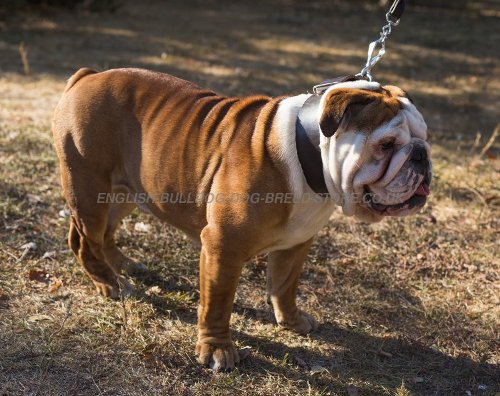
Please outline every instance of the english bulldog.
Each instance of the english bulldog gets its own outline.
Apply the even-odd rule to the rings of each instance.
[[[431,178],[430,150],[424,119],[405,92],[399,88],[366,81],[348,81],[330,86],[322,95],[225,97],[169,75],[138,69],[117,69],[100,72],[84,68],[70,78],[55,111],[52,127],[55,146],[60,163],[62,188],[71,213],[68,241],[70,247],[101,294],[114,298],[131,287],[126,275],[134,265],[115,245],[114,234],[122,219],[137,207],[180,229],[201,245],[200,260],[197,361],[216,370],[232,369],[241,357],[232,343],[229,323],[237,284],[244,264],[257,254],[268,253],[267,288],[278,325],[302,334],[315,330],[318,324],[313,317],[297,307],[295,299],[301,269],[314,236],[327,222],[335,207],[340,205],[345,214],[371,223],[386,217],[415,214],[425,204]],[[113,199],[119,193],[148,199]],[[183,199],[169,199],[175,194]]]

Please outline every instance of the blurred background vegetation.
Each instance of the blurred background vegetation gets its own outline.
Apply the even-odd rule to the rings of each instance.
[[[124,2],[121,0],[2,0],[0,3],[0,8],[11,11],[21,11],[19,10],[27,11],[35,9],[63,8],[71,10],[87,10],[96,12],[105,11],[114,12]]]
[[[2,0],[0,7],[11,11],[23,9],[37,8],[48,8],[55,7],[64,8],[72,10],[85,9],[92,11],[109,11],[113,12],[123,5],[123,0]],[[500,0],[456,0],[452,1],[446,0],[406,0],[409,7],[420,6],[440,8],[476,10],[482,8],[496,9],[498,11],[500,8]],[[372,4],[377,3],[377,0],[351,0],[350,3],[359,3]],[[390,6],[394,0],[378,0],[378,4],[385,7]],[[300,2],[296,0],[289,0],[282,3],[292,5]]]

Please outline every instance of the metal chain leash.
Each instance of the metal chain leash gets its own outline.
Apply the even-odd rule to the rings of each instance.
[[[361,72],[352,77],[355,79],[364,79],[369,81],[373,81],[373,77],[371,74],[371,70],[376,63],[385,55],[385,41],[391,33],[393,27],[398,25],[405,8],[405,0],[395,0],[386,16],[387,25],[383,26],[380,34],[380,38],[370,43],[368,49],[367,61]],[[313,87],[313,94],[320,95],[326,91],[329,87],[338,83],[339,81],[328,80]],[[379,50],[375,53],[377,49]]]
[[[385,55],[385,42],[389,35],[391,34],[393,26],[397,26],[399,24],[401,16],[404,10],[404,1],[396,0],[389,11],[386,15],[387,25],[383,26],[380,34],[380,38],[370,43],[368,50],[367,61],[365,67],[356,76],[367,80],[371,82],[373,79],[371,72],[372,67]],[[376,48],[379,48],[377,52],[375,54]]]

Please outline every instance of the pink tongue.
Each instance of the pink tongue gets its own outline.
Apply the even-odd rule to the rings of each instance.
[[[418,195],[424,196],[428,196],[430,193],[429,185],[426,183],[421,183],[417,190],[416,190],[415,194]]]

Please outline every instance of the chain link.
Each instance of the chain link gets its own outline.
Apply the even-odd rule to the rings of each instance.
[[[380,34],[380,38],[370,43],[368,49],[367,61],[364,68],[355,76],[363,78],[371,82],[373,79],[371,72],[372,67],[385,55],[385,42],[389,35],[391,34],[393,26],[398,26],[400,19],[393,20],[390,14],[387,12],[386,17],[388,24],[382,27]],[[376,53],[377,48],[379,48]]]

